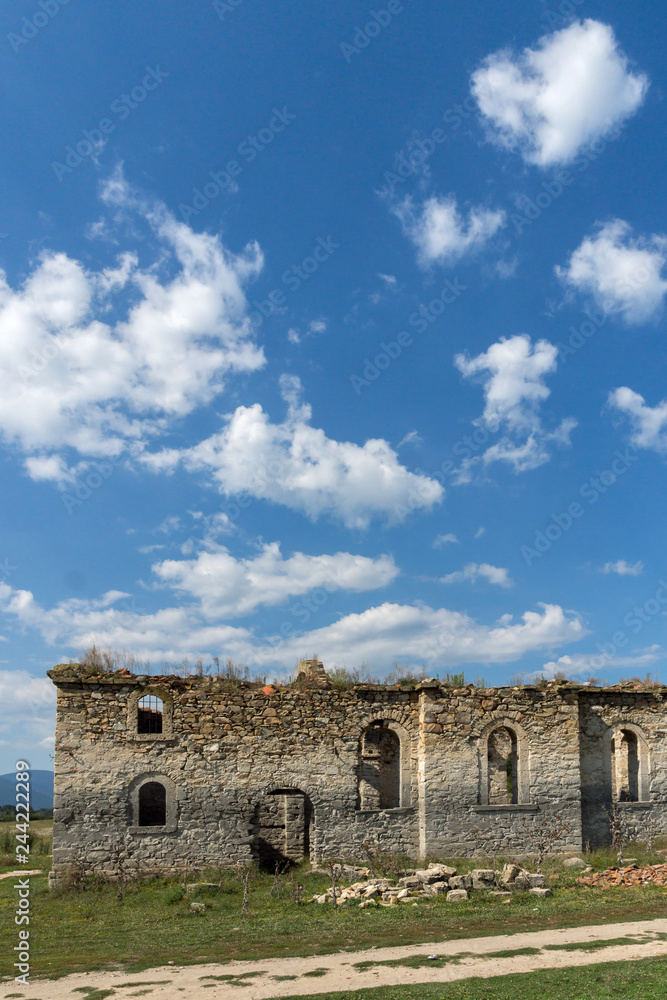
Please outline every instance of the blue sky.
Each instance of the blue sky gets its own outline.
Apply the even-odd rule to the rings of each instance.
[[[399,664],[434,675],[463,670],[492,684],[559,670],[578,680],[661,674],[667,597],[662,551],[667,411],[663,381],[665,272],[663,18],[656,4],[615,2],[401,4],[232,2],[101,4],[20,1],[0,14],[3,154],[0,170],[0,445],[3,468],[0,531],[1,770],[10,770],[18,751],[36,767],[49,767],[55,700],[44,671],[94,642],[161,663],[220,656],[279,679],[306,655],[382,677]]]

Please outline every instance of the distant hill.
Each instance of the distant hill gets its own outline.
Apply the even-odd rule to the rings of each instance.
[[[35,769],[30,772],[30,808],[35,809],[53,809],[53,797],[54,775],[52,771]],[[0,775],[0,805],[15,805],[16,785],[15,773]]]

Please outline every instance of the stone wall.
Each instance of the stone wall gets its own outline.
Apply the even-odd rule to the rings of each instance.
[[[123,672],[93,676],[72,664],[48,672],[58,687],[55,772],[54,867],[56,874],[75,864],[95,862],[102,870],[113,870],[122,856],[127,866],[146,872],[289,858],[353,855],[365,840],[380,843],[385,849],[419,857],[470,852],[473,841],[491,850],[530,850],[530,827],[558,813],[571,829],[562,845],[580,849],[587,839],[596,844],[609,836],[600,802],[612,795],[611,735],[620,722],[637,736],[639,760],[638,788],[647,801],[623,805],[637,822],[651,811],[665,830],[667,793],[665,689],[631,692],[551,684],[544,688],[450,689],[432,681],[411,686],[362,686],[333,690],[321,672],[294,685],[274,688],[207,677],[144,677]],[[139,814],[140,789],[149,781],[160,781],[166,789],[166,817],[164,827],[141,825]],[[163,702],[162,733],[138,733],[137,702],[148,692]],[[505,764],[498,761],[511,742],[509,783]]]

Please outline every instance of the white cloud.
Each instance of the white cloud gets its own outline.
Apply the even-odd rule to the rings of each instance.
[[[419,263],[424,266],[436,263],[451,265],[463,257],[481,249],[505,223],[506,215],[503,210],[491,210],[476,206],[469,209],[465,219],[460,211],[454,195],[441,198],[431,197],[417,210],[411,199],[407,198],[392,209],[401,222],[405,233],[417,247]]]
[[[635,447],[657,451],[662,454],[667,453],[667,398],[654,407],[648,406],[642,396],[627,387],[620,387],[609,393],[608,404],[628,417],[632,427],[631,441]]]
[[[326,332],[327,328],[327,322],[323,317],[310,322],[306,329],[306,336],[314,336]],[[288,341],[295,345],[301,343],[302,334],[295,328],[289,328],[287,335]]]
[[[55,706],[56,698],[56,692],[50,680],[45,677],[34,677],[24,670],[0,670],[0,702],[3,707],[3,713],[8,718],[15,713],[25,713],[28,709],[33,715],[44,713]]]
[[[433,543],[433,547],[437,548],[450,543],[458,543],[458,539],[456,535],[452,533],[448,533],[444,534],[438,535]]]
[[[347,526],[366,528],[373,517],[383,517],[389,521],[403,521],[409,512],[408,505],[416,499],[420,509],[429,508],[442,499],[444,491],[436,481],[410,472],[400,464],[394,450],[383,439],[370,439],[362,446],[349,442],[338,442],[327,437],[323,430],[310,426],[311,407],[299,402],[301,387],[298,377],[282,376],[281,381],[282,394],[288,405],[288,414],[283,424],[272,424],[260,405],[242,406],[226,417],[226,425],[220,432],[184,452],[171,451],[144,456],[144,461],[157,470],[172,468],[182,460],[189,469],[207,471],[225,494],[246,494],[281,504],[304,513],[313,520],[323,515],[335,516]]]
[[[490,583],[504,587],[509,587],[513,586],[513,582],[509,576],[508,570],[504,568],[500,568],[486,563],[479,564],[473,562],[469,563],[460,571],[453,572],[442,577],[440,582],[448,584],[456,583],[466,581],[474,582],[480,578],[486,579]]]
[[[262,268],[262,256],[257,244],[249,244],[240,256],[225,250],[217,236],[198,234],[176,220],[162,204],[140,201],[117,173],[104,189],[104,201],[119,206],[141,225],[147,223],[157,247],[153,260],[141,267],[135,250],[121,253],[114,266],[92,270],[63,252],[45,251],[19,287],[13,288],[0,270],[0,436],[26,453],[28,472],[38,479],[68,479],[68,473],[59,453],[68,447],[83,457],[117,456],[127,449],[140,450],[146,440],[167,429],[170,420],[184,416],[213,399],[223,389],[225,377],[234,372],[252,372],[264,365],[264,353],[254,344],[243,288]]]
[[[612,573],[623,576],[626,575],[637,576],[641,574],[644,568],[641,560],[634,564],[630,564],[624,560],[619,560],[614,562],[608,562],[602,567],[601,572],[608,574]]]
[[[479,378],[484,386],[485,408],[481,418],[475,422],[493,432],[504,430],[506,435],[486,450],[482,457],[486,464],[496,461],[506,461],[518,472],[535,468],[550,459],[546,444],[552,441],[565,445],[569,444],[569,436],[577,421],[566,419],[553,431],[545,431],[538,410],[551,393],[543,380],[557,369],[557,348],[544,339],[533,345],[528,335],[522,334],[498,341],[477,357],[471,358],[465,353],[455,356],[454,364],[466,378]],[[468,467],[477,460],[473,459],[468,461]]]
[[[384,274],[380,272],[377,276],[386,283],[389,287],[393,287],[397,284],[397,280],[395,276],[388,274]]]
[[[349,615],[334,624],[309,632],[304,638],[286,643],[286,651],[296,655],[304,648],[316,649],[323,662],[354,665],[364,662],[372,669],[386,670],[396,657],[405,657],[437,667],[455,666],[466,663],[503,663],[516,660],[529,652],[578,640],[585,632],[578,618],[566,615],[559,606],[540,604],[541,612],[524,612],[520,622],[513,623],[510,614],[494,626],[481,625],[463,613],[427,607],[385,603],[361,613]]]
[[[607,314],[619,314],[627,324],[640,324],[658,317],[661,313],[667,289],[667,281],[661,276],[667,260],[667,236],[654,235],[632,239],[629,223],[615,218],[601,227],[595,236],[585,238],[572,254],[566,267],[555,267],[556,274],[568,289],[590,295],[598,306]]]
[[[180,528],[180,517],[176,515],[169,515],[153,530],[157,533],[161,533],[169,536]]]
[[[195,597],[203,615],[209,619],[217,617],[237,617],[253,613],[259,606],[270,606],[282,603],[289,597],[308,593],[319,588],[330,594],[340,589],[360,592],[387,586],[400,572],[391,557],[384,555],[376,559],[340,552],[333,555],[309,556],[298,552],[286,559],[281,555],[279,543],[268,543],[255,558],[237,560],[224,547],[201,553],[193,560],[169,560],[155,564],[152,568],[158,579],[176,590],[179,596]]]
[[[422,438],[416,430],[412,430],[407,433],[406,434],[397,445],[397,449],[401,447],[406,444],[417,444],[422,442]]]
[[[525,675],[525,682],[529,682],[542,674],[548,678],[552,677],[557,673],[561,673],[570,679],[579,678],[583,679],[594,674],[598,674],[602,668],[619,669],[641,669],[654,663],[664,657],[664,652],[660,646],[656,644],[646,648],[632,651],[632,655],[624,655],[601,653],[563,655],[556,660],[545,663],[541,670]]]
[[[250,630],[206,621],[196,607],[165,608],[150,614],[114,608],[113,592],[96,601],[67,600],[48,610],[41,607],[29,591],[16,591],[0,583],[0,609],[24,628],[36,628],[47,642],[79,650],[94,641],[101,648],[129,649],[142,658],[150,658],[156,666],[163,660],[174,661],[187,657],[219,655],[220,649],[235,660],[251,665],[291,669],[304,652],[316,649],[326,666],[343,663],[353,667],[364,662],[373,670],[384,673],[396,657],[406,657],[437,668],[472,663],[505,663],[520,659],[524,654],[551,649],[580,639],[587,633],[578,617],[555,605],[539,604],[540,611],[526,611],[517,622],[508,613],[492,626],[482,625],[465,614],[443,608],[385,603],[357,614],[349,614],[337,621],[283,641],[281,637],[259,637]],[[299,621],[292,616],[287,620],[295,627]]]
[[[473,537],[476,540],[482,536],[485,532],[486,528],[482,526],[480,526],[476,531]]]
[[[542,167],[568,163],[574,159],[581,148],[608,133],[634,113],[643,102],[648,86],[648,77],[629,72],[627,58],[618,46],[611,27],[590,18],[540,38],[535,49],[527,48],[518,56],[505,49],[490,55],[472,75],[471,90],[486,121],[490,137],[499,144],[518,151],[526,162]]]

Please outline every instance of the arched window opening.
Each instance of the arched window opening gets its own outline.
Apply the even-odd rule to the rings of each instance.
[[[612,793],[614,801],[639,801],[639,744],[636,734],[629,730],[620,730],[615,733],[611,743],[612,769]]]
[[[506,727],[501,727],[492,731],[488,740],[488,805],[515,804],[519,802],[518,772],[518,754],[516,734],[510,729]]]
[[[401,746],[399,736],[382,721],[371,724],[362,734],[359,786],[359,794],[360,808],[367,810],[395,808],[400,807],[401,765]]]
[[[139,809],[138,826],[166,826],[166,787],[160,783],[153,780],[142,785],[139,790]]]
[[[154,695],[145,695],[138,701],[137,710],[137,732],[140,734],[161,734],[163,730],[163,703],[161,699]]]

